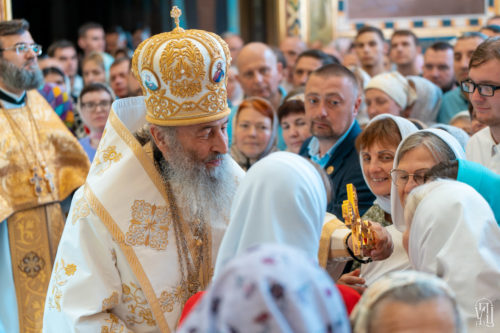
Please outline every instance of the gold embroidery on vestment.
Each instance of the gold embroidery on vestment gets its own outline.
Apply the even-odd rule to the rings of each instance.
[[[81,197],[75,204],[72,210],[72,224],[75,225],[75,224],[79,219],[87,217],[90,215],[90,208],[85,198]]]
[[[62,258],[55,264],[52,279],[52,287],[48,295],[47,299],[49,308],[61,312],[61,304],[62,292],[61,288],[65,286],[71,276],[73,276],[77,270],[77,266],[74,264],[66,264]]]
[[[194,288],[197,290],[190,290],[190,288],[186,288],[185,284],[181,282],[169,292],[167,291],[162,292],[159,299],[162,311],[167,312],[173,312],[175,304],[180,304],[184,305],[187,299],[197,292],[199,288]]]
[[[17,301],[20,332],[37,332],[41,331],[46,294],[52,269],[51,243],[57,242],[59,238],[60,227],[63,223],[59,202],[15,213],[7,221],[9,237],[11,261],[13,265],[13,275]],[[52,212],[60,211],[58,215]],[[47,219],[57,219],[52,221]],[[56,231],[52,230],[51,225]]]
[[[118,318],[115,314],[109,313],[109,318],[104,321],[108,323],[106,326],[101,326],[101,333],[121,333],[125,332],[125,328],[123,324],[120,323]]]
[[[113,291],[112,295],[107,298],[104,299],[102,303],[102,310],[103,312],[112,308],[119,303],[119,296],[118,292],[114,291]]]
[[[98,216],[107,228],[110,233],[119,245],[127,261],[144,291],[152,311],[155,315],[160,331],[167,333],[171,332],[166,320],[162,313],[162,311],[157,297],[149,279],[144,270],[133,248],[125,243],[124,236],[117,223],[116,223],[102,204],[97,198],[88,184],[85,184],[84,191],[85,196],[94,213]],[[134,140],[131,134],[129,140]],[[119,120],[117,117],[115,120]]]
[[[144,295],[141,288],[133,282],[130,282],[130,286],[126,284],[122,284],[122,299],[123,303],[127,305],[129,312],[130,313],[126,316],[126,320],[129,325],[140,324],[146,323],[149,326],[156,326],[156,323],[153,317],[152,311],[149,307],[147,300]]]
[[[127,232],[125,238],[126,244],[134,246],[142,245],[159,250],[165,250],[168,243],[168,235],[170,220],[169,213],[167,207],[147,203],[143,200],[136,200],[131,208],[132,212],[132,218]]]
[[[39,257],[35,252],[31,251],[32,252],[28,252],[18,265],[19,269],[29,277],[32,278],[36,277],[39,273],[45,266],[45,262],[44,259]]]
[[[95,174],[101,175],[110,168],[112,164],[120,161],[122,157],[122,153],[116,151],[116,145],[105,146],[104,142],[101,142],[94,158],[93,168],[95,169]]]
[[[64,199],[78,187],[82,185],[87,175],[90,164],[87,156],[75,138],[51,109],[50,105],[46,101],[35,89],[27,92],[28,105],[22,108],[12,109],[8,111],[14,120],[20,124],[26,123],[27,119],[25,114],[27,107],[31,111],[39,129],[41,142],[37,144],[35,150],[46,157],[46,167],[53,178],[48,179],[48,183],[42,182],[42,189],[49,189],[50,183],[54,185],[54,190],[50,192],[45,190],[37,197],[29,180],[33,177],[33,171],[30,165],[26,164],[22,152],[29,150],[25,143],[16,139],[15,133],[10,129],[3,112],[0,112],[0,126],[2,130],[0,138],[0,174],[2,174],[2,182],[0,182],[0,222],[14,213],[36,206]],[[38,167],[38,172],[42,175],[45,171]]]

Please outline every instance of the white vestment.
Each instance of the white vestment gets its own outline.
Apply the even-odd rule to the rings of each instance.
[[[161,177],[157,171],[152,158],[132,135],[145,124],[145,108],[143,97],[135,97],[115,102],[85,185],[76,192],[58,250],[47,295],[44,319],[44,332],[173,332],[176,326],[188,292],[186,284],[181,282],[181,271],[171,210]],[[219,245],[228,223],[230,215],[222,212],[218,221],[210,220],[213,267]],[[230,158],[230,176],[238,183],[244,171]]]
[[[492,137],[490,128],[486,127],[479,131],[471,137],[467,145],[466,150],[466,155],[468,160],[473,161],[479,163],[488,168],[494,172],[500,175],[500,143],[498,144],[495,143]]]

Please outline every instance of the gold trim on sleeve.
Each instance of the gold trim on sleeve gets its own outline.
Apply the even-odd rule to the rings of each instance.
[[[338,226],[335,222],[335,220],[331,220],[324,224],[321,232],[319,248],[318,253],[318,257],[319,263],[321,267],[326,268],[326,266],[330,250],[330,241],[331,235]]]

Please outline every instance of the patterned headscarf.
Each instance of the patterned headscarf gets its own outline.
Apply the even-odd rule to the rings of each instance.
[[[54,110],[70,131],[74,132],[75,127],[74,120],[74,116],[73,105],[69,97],[68,93],[62,90],[58,85],[51,83],[46,83],[38,90],[43,97],[44,97]]]
[[[263,244],[249,249],[246,253],[228,263],[206,292],[201,301],[190,314],[178,332],[202,333],[247,332],[350,332],[350,327],[342,298],[327,273],[305,256],[302,252],[287,246],[278,244]]]

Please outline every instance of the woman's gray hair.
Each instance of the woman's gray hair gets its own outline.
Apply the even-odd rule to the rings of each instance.
[[[457,158],[455,154],[448,144],[436,135],[429,132],[421,132],[419,131],[408,136],[399,148],[398,154],[395,159],[396,161],[396,165],[398,164],[403,156],[410,151],[422,145],[428,149],[433,157],[436,163],[442,162],[444,161],[453,160]]]
[[[422,302],[440,299],[447,300],[453,309],[455,328],[455,332],[463,332],[464,328],[458,306],[455,298],[448,288],[444,289],[442,285],[436,284],[434,279],[419,279],[410,284],[391,289],[382,295],[380,297],[372,306],[368,320],[369,325],[368,332],[372,330],[371,324],[373,323],[379,306],[383,301],[391,301],[413,305],[417,305]]]
[[[464,327],[457,303],[455,299],[455,295],[446,282],[436,276],[422,272],[408,270],[406,271],[398,271],[387,274],[369,286],[356,306],[351,314],[351,321],[354,333],[368,333],[373,331],[373,324],[375,323],[380,305],[384,301],[392,301],[412,305],[417,305],[422,302],[440,299],[448,300],[453,310],[453,320],[455,323],[455,332],[459,333],[464,332]]]

